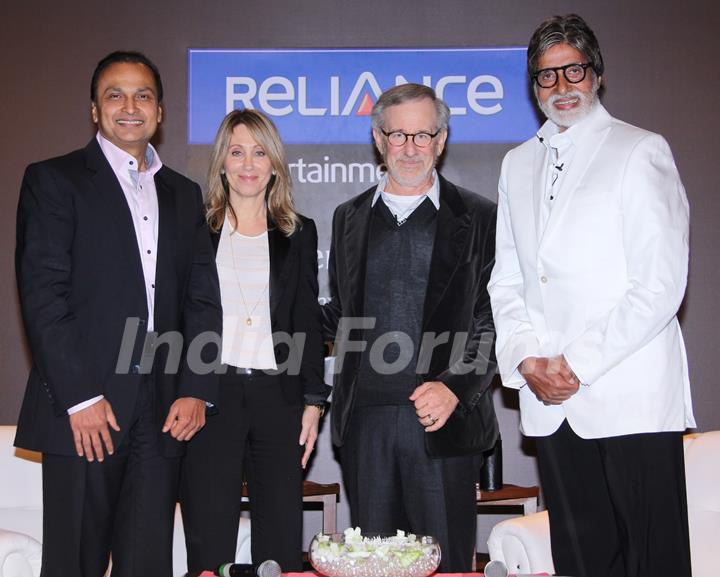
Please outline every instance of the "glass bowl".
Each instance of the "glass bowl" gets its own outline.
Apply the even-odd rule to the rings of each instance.
[[[436,571],[441,561],[441,551],[436,539],[430,536],[418,536],[400,531],[393,536],[375,534],[362,536],[359,529],[347,529],[344,534],[317,534],[310,543],[309,554],[310,562],[316,571],[328,577],[426,577]]]

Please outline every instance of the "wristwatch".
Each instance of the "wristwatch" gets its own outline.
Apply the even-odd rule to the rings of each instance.
[[[326,405],[323,403],[307,403],[306,402],[305,407],[315,407],[319,409],[320,413],[320,417],[323,417],[325,412]]]

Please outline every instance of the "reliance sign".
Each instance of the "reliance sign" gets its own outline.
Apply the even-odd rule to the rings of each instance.
[[[516,142],[526,140],[537,130],[538,124],[526,76],[526,48],[498,49],[352,50],[189,50],[189,144],[212,144],[216,130],[225,114],[236,108],[256,108],[268,114],[277,125],[286,143],[370,143],[370,112],[379,95],[392,86],[409,82],[421,83],[432,87],[451,109],[451,137],[453,142]]]

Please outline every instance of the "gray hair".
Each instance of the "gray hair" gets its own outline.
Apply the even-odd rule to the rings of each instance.
[[[563,16],[555,16],[545,21],[535,30],[529,44],[527,54],[527,64],[528,72],[531,77],[538,72],[538,62],[541,56],[550,48],[558,44],[568,44],[586,56],[596,76],[602,76],[604,69],[603,59],[597,39],[594,33],[583,19],[574,13]]]
[[[437,122],[435,130],[446,131],[448,127],[450,112],[449,108],[445,102],[437,97],[435,91],[431,88],[424,85],[412,83],[406,83],[389,89],[382,93],[375,104],[372,110],[372,127],[377,130],[382,130],[385,126],[385,120],[384,116],[385,110],[393,106],[399,105],[407,102],[427,99],[431,100],[435,107]]]

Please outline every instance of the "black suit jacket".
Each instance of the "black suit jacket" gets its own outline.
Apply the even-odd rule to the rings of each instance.
[[[434,380],[442,381],[453,391],[461,402],[442,430],[425,435],[428,453],[433,456],[451,456],[482,452],[493,446],[497,438],[498,428],[490,388],[496,368],[493,348],[494,327],[487,285],[494,262],[496,205],[483,197],[454,185],[440,176],[440,205],[423,313],[422,332],[437,334],[449,332],[449,339],[434,348],[427,373],[417,375],[417,384]],[[339,206],[334,213],[329,269],[331,301],[323,307],[325,338],[334,339],[341,317],[363,317],[367,249],[372,200],[376,187],[372,187],[360,195]],[[336,376],[333,391],[332,430],[334,443],[342,445],[355,401],[357,375],[362,353],[347,351],[347,342],[336,341],[337,356],[344,354],[341,371]],[[454,337],[467,333],[467,345],[458,354],[452,355]],[[354,342],[363,338],[357,331],[349,336]]]
[[[22,185],[17,216],[16,272],[22,311],[33,362],[19,419],[16,446],[51,453],[70,455],[76,454],[66,411],[70,407],[101,394],[111,403],[122,431],[111,433],[116,448],[127,431],[141,378],[140,357],[147,329],[148,313],[142,267],[131,214],[120,185],[95,138],[84,149],[27,167]],[[183,337],[184,349],[205,330],[220,333],[222,320],[217,275],[198,185],[164,166],[155,176],[159,210],[159,225],[155,296],[154,329],[158,334],[176,330]],[[193,372],[184,353],[177,371],[164,371],[170,348],[162,346],[157,349],[155,402],[158,433],[172,402],[179,397],[195,397],[215,402],[217,391],[217,375]],[[164,449],[167,455],[180,454],[183,445],[164,434]],[[123,334],[140,344],[123,349]],[[210,361],[216,352],[206,346],[202,361]]]
[[[320,307],[318,303],[318,283],[317,279],[318,263],[316,226],[312,220],[301,216],[302,227],[289,237],[279,230],[268,214],[268,235],[270,266],[269,292],[271,319],[275,357],[278,367],[278,374],[286,401],[290,404],[321,403],[328,397],[330,389],[324,382],[324,372],[322,326]],[[220,233],[211,233],[215,253],[219,244]]]

